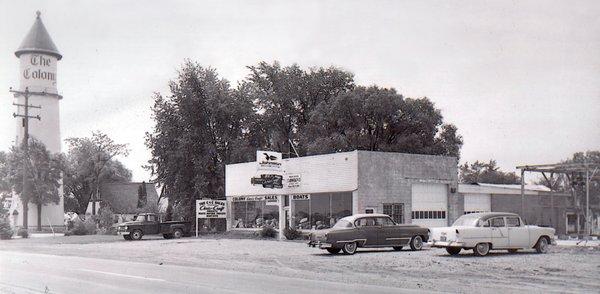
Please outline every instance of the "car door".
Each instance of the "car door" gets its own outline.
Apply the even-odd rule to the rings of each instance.
[[[506,222],[508,230],[509,247],[514,248],[525,248],[529,247],[530,242],[529,237],[529,231],[527,227],[525,227],[520,218],[516,216],[512,216],[510,217],[506,217]]]
[[[492,248],[505,248],[509,247],[508,230],[506,226],[504,217],[495,217],[490,219],[490,223],[492,235]]]
[[[408,228],[396,225],[391,218],[387,217],[381,217],[377,219],[378,223],[381,227],[380,236],[380,241],[382,245],[393,246],[405,246],[410,240],[412,234]]]
[[[373,246],[377,246],[382,245],[379,239],[379,234],[381,227],[376,225],[375,217],[364,217],[355,221],[355,225],[357,229],[358,234],[356,240],[363,240],[362,246],[366,247]]]

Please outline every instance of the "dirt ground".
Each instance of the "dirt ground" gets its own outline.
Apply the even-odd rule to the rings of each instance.
[[[398,252],[389,249],[361,250],[355,255],[330,255],[325,251],[307,247],[304,242],[221,238],[217,237],[185,238],[174,240],[151,238],[140,241],[125,241],[117,236],[104,236],[98,235],[23,239],[0,241],[0,250],[6,250],[58,255],[67,255],[157,263],[245,271],[312,280],[323,280],[359,284],[368,284],[436,292],[487,293],[492,292],[545,292],[598,293],[600,289],[600,247],[553,246],[548,254],[538,254],[531,252],[508,253],[504,251],[493,252],[485,257],[475,257],[469,251],[452,258],[443,249],[427,248],[417,252],[406,250]]]

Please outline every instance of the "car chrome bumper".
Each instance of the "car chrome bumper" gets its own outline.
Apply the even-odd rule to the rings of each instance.
[[[325,249],[333,247],[332,246],[332,244],[319,241],[310,241],[306,244],[310,247],[317,247],[321,249]]]
[[[442,248],[445,247],[464,247],[465,243],[461,242],[451,241],[431,241],[427,243],[432,247]]]

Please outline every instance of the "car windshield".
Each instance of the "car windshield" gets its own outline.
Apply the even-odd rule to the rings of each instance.
[[[352,223],[344,219],[341,219],[332,227],[338,229],[345,228],[352,228]]]
[[[480,217],[469,215],[468,214],[460,217],[453,223],[453,226],[462,226],[473,227],[477,226],[477,225],[479,218]]]

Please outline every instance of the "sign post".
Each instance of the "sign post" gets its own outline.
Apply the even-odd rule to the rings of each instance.
[[[196,202],[196,237],[198,237],[199,230],[198,229],[199,223],[199,219],[226,219],[227,215],[226,208],[226,200],[201,199],[197,199]]]

